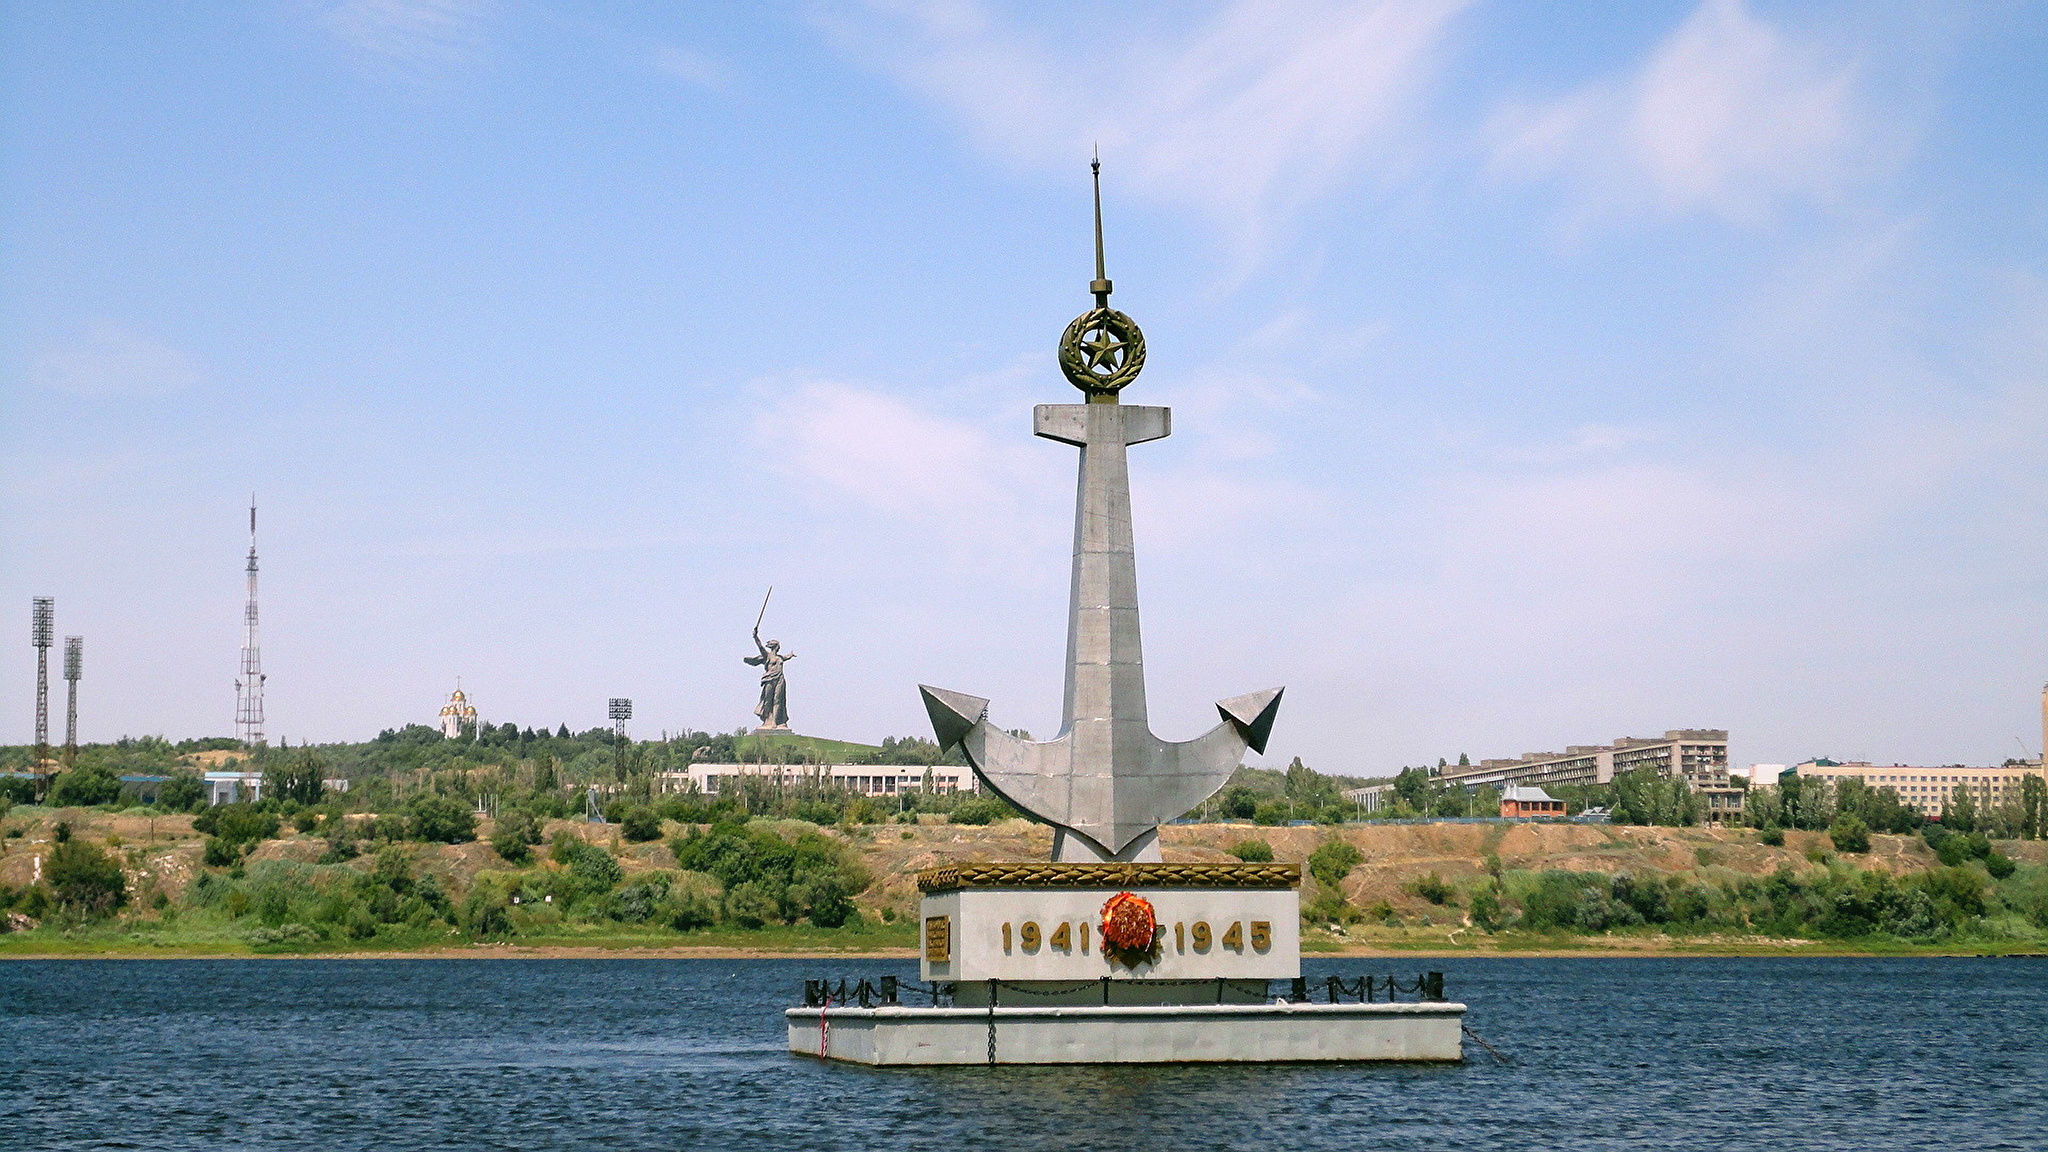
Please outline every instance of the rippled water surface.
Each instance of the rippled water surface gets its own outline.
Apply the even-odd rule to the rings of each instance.
[[[868,1070],[787,1055],[780,1013],[806,975],[914,974],[913,965],[876,962],[652,960],[0,962],[0,1148],[663,1149],[1261,1149],[2023,1149],[2048,1150],[2048,960],[1441,960],[1451,995],[1471,1005],[1470,1024],[1516,1062],[1504,1067],[1470,1044],[1466,1065]],[[1386,973],[1386,962],[1311,961],[1314,974]]]

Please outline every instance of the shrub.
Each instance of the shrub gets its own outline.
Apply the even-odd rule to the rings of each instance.
[[[1286,822],[1289,810],[1285,803],[1274,801],[1258,803],[1252,814],[1253,823],[1264,826],[1277,826]]]
[[[1230,854],[1245,862],[1271,862],[1274,858],[1274,853],[1269,843],[1262,839],[1253,838],[1240,841],[1228,850]]]
[[[852,896],[865,888],[870,879],[856,857],[842,844],[815,831],[803,831],[790,840],[764,828],[721,823],[670,842],[680,867],[715,876],[726,892],[726,915],[740,923],[756,926],[771,919],[790,924],[807,917],[816,925],[838,927],[853,918]]]
[[[840,822],[849,825],[868,825],[885,823],[888,818],[887,812],[872,798],[865,796],[859,796],[847,805]]]
[[[260,950],[285,949],[303,947],[319,943],[323,939],[318,930],[303,924],[289,923],[274,927],[259,928],[246,933],[245,938],[252,947]]]
[[[1008,815],[1007,807],[994,799],[985,797],[975,797],[957,804],[949,815],[950,823],[968,825],[987,825]]]
[[[1363,858],[1362,853],[1347,841],[1334,837],[1327,840],[1312,852],[1308,860],[1308,867],[1311,874],[1317,881],[1334,890],[1339,889],[1342,881]]]
[[[463,904],[459,919],[460,926],[471,936],[478,939],[499,938],[511,935],[513,930],[505,896],[480,883],[473,888]]]
[[[205,805],[206,795],[204,783],[197,774],[186,772],[171,774],[171,778],[159,787],[157,806],[169,812],[185,812],[194,811]]]
[[[1411,881],[1407,889],[1415,895],[1437,905],[1444,905],[1450,902],[1453,890],[1436,871],[1432,871]]]
[[[77,914],[88,916],[106,915],[126,901],[125,881],[119,864],[99,848],[82,840],[68,838],[53,849],[45,863],[43,876],[49,885],[54,902]]]
[[[240,859],[242,846],[217,836],[210,836],[205,839],[202,859],[204,866],[225,867],[232,866]]]
[[[1785,838],[1783,829],[1774,823],[1766,823],[1759,832],[1759,842],[1769,846],[1783,846]]]
[[[678,931],[686,931],[709,926],[717,922],[719,914],[719,893],[713,879],[700,873],[682,872],[671,886],[671,897],[667,912],[669,926]]]
[[[730,889],[725,893],[724,912],[727,918],[745,928],[760,928],[777,915],[777,904],[758,882],[746,882]]]
[[[666,903],[669,895],[669,886],[666,877],[657,875],[645,877],[612,893],[607,900],[606,913],[613,919],[629,923],[640,923],[654,917]]]
[[[1985,866],[1990,875],[1995,879],[2002,880],[2009,878],[2016,872],[2017,866],[2013,860],[2002,853],[1994,850],[1985,857]]]
[[[582,894],[599,895],[608,892],[623,879],[623,869],[611,853],[602,847],[577,840],[570,840],[567,845],[567,870],[575,886]]]
[[[1569,928],[1580,925],[1582,899],[1590,885],[1598,881],[1598,877],[1562,870],[1547,870],[1538,875],[1535,888],[1523,898],[1523,922],[1533,928]]]
[[[629,842],[642,843],[658,840],[661,836],[661,820],[650,807],[637,805],[627,808],[620,822],[624,838]]]
[[[90,766],[75,768],[58,776],[50,790],[48,801],[52,806],[92,806],[111,803],[119,798],[121,787],[120,782],[114,774],[102,767]]]
[[[235,803],[210,807],[193,819],[192,826],[195,831],[217,837],[223,841],[239,848],[273,837],[279,829],[279,818],[274,814],[259,811],[248,803]]]
[[[1836,819],[1829,829],[1829,837],[1838,851],[1850,853],[1867,853],[1870,848],[1870,830],[1863,820],[1853,814],[1844,814]]]
[[[1471,916],[1474,923],[1483,930],[1492,932],[1505,925],[1509,919],[1493,885],[1489,884],[1478,889],[1473,895],[1470,902]]]
[[[355,839],[350,835],[347,820],[337,817],[330,821],[326,837],[326,847],[316,863],[327,865],[342,863],[355,858],[359,852]]]
[[[406,807],[407,828],[413,839],[426,842],[460,843],[473,838],[475,831],[475,814],[464,804],[454,798],[431,793],[423,793],[413,798]]]

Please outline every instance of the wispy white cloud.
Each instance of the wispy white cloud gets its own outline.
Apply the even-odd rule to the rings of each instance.
[[[1494,166],[1502,173],[1529,179],[1557,178],[1577,188],[1586,213],[1650,211],[1675,215],[1702,212],[1739,222],[1761,221],[1789,201],[1826,202],[1839,194],[1870,144],[1858,105],[1855,64],[1818,42],[1802,40],[1752,13],[1742,0],[1705,0],[1632,75],[1597,82],[1554,102],[1505,107],[1493,120]]]
[[[653,63],[658,70],[689,85],[714,91],[725,91],[731,87],[735,78],[733,70],[727,62],[695,49],[673,44],[664,44],[656,47],[653,53]]]
[[[112,322],[102,321],[92,324],[79,340],[65,347],[50,350],[37,359],[31,369],[31,379],[41,387],[87,398],[164,396],[191,388],[204,378],[198,361],[179,349],[138,334]]]
[[[482,45],[484,20],[496,6],[495,0],[343,0],[322,6],[318,14],[319,23],[371,65],[394,74],[417,78],[470,60]]]
[[[811,378],[777,384],[783,399],[766,410],[756,424],[756,439],[810,503],[834,515],[854,510],[913,528],[958,560],[980,558],[999,566],[1060,536],[1057,507],[1036,495],[1055,488],[1060,470],[1052,453],[1037,453],[1025,438],[1005,443],[978,425],[916,408],[895,396],[835,381]]]
[[[1391,157],[1450,24],[1468,0],[1233,0],[1178,34],[1134,23],[1112,37],[1072,28],[1038,31],[1021,29],[973,0],[875,0],[868,19],[842,22],[843,38],[867,59],[954,112],[983,149],[1018,166],[1070,172],[1098,142],[1121,185],[1157,200],[1194,207],[1220,220],[1249,252],[1258,250],[1293,211],[1328,191],[1374,156]]]

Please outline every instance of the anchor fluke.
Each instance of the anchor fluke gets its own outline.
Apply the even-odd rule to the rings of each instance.
[[[1254,752],[1264,753],[1273,726],[1284,687],[1280,687],[1242,695],[1217,702],[1217,707],[1222,717],[1236,728],[1245,742]]]
[[[919,684],[919,690],[924,702],[942,752],[962,743],[969,731],[986,716],[989,700]]]

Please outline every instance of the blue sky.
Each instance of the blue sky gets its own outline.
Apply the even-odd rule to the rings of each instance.
[[[533,0],[256,0],[234,5],[6,5],[0,605],[55,595],[60,633],[87,636],[83,736],[231,732],[246,494],[261,497],[271,734],[348,740],[433,714],[459,674],[490,720],[596,726],[611,695],[638,701],[637,733],[750,724],[749,621],[769,584],[799,730],[859,740],[924,731],[917,681],[991,696],[996,720],[1047,735],[1058,726],[1072,450],[1029,437],[1029,406],[1076,399],[1052,361],[1058,332],[1089,300],[1088,151],[1101,146],[1114,299],[1145,327],[1151,358],[1128,400],[1175,407],[1175,436],[1132,452],[1154,729],[1184,739],[1214,721],[1211,700],[1279,683],[1289,688],[1269,761],[1372,774],[1446,755],[1499,756],[1687,726],[1730,728],[1736,759],[1984,762],[2039,749],[2038,690],[2048,675],[2048,267],[2048,13],[2040,3],[1372,3],[571,5]],[[33,652],[20,636],[0,678],[0,741],[29,738]]]

